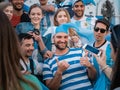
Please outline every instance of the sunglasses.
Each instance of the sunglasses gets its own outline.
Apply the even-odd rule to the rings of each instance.
[[[96,27],[95,26],[94,31],[97,32],[100,30],[100,33],[104,33],[108,30],[106,30],[102,28]]]

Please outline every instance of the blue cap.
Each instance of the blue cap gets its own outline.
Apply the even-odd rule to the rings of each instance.
[[[77,31],[80,29],[75,25],[77,24],[71,23],[65,23],[67,24],[63,24],[57,27],[55,31],[55,34],[63,32],[64,33],[69,34],[69,28],[72,28],[76,30]]]

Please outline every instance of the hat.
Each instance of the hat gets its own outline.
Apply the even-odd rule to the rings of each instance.
[[[76,30],[80,30],[79,29],[76,25],[77,24],[71,23],[65,23],[67,24],[63,24],[57,27],[55,31],[55,34],[63,32],[64,33],[69,34],[69,28],[72,28]]]

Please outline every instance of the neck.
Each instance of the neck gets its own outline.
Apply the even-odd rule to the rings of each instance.
[[[23,58],[26,63],[29,62],[29,58],[24,56]]]
[[[14,14],[18,16],[21,16],[23,14],[23,10],[17,11],[18,10],[13,10]]]
[[[75,20],[79,20],[84,16],[78,17],[74,15],[73,19],[74,18]]]
[[[40,29],[40,24],[35,24],[31,23],[33,24],[35,29]]]
[[[105,41],[105,39],[101,41],[96,41],[95,43],[95,47],[100,47]]]
[[[67,48],[63,50],[56,49],[55,53],[57,54],[55,55],[63,55],[67,53],[69,49],[70,48]]]

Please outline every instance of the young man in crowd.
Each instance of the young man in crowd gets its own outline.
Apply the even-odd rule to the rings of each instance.
[[[81,35],[82,43],[84,44],[88,43],[86,44],[92,44],[94,40],[93,31],[93,27],[94,29],[95,21],[98,19],[91,17],[89,17],[85,16],[84,11],[85,13],[85,5],[83,1],[84,0],[75,0],[73,4],[72,10],[73,8],[74,15],[71,20],[71,22],[77,23],[76,24],[80,29],[78,34],[79,34],[80,37]]]
[[[98,19],[95,24],[94,29],[94,34],[95,42],[93,43],[93,47],[94,47],[101,50],[105,51],[106,59],[106,64],[111,67],[112,67],[113,63],[113,61],[110,54],[111,50],[110,43],[107,39],[106,41],[106,36],[108,35],[110,31],[109,32],[110,28],[110,24],[108,20],[104,18],[102,19]],[[93,57],[93,62],[95,67],[97,71],[97,79],[95,85],[95,89],[93,90],[102,90],[100,89],[104,90],[109,89],[110,82],[109,82],[108,78],[111,78],[109,77],[107,78],[104,73],[104,70],[103,65],[105,64],[102,64],[94,58]],[[98,87],[103,87],[98,89],[97,89]]]
[[[69,37],[68,33],[68,29],[61,28],[62,26],[60,26],[56,29],[55,33],[54,38],[53,36],[55,47],[56,45],[56,49],[55,53],[52,58],[49,59],[44,62],[43,69],[43,79],[44,79],[46,84],[49,89],[54,90],[59,90],[57,89],[64,90],[70,90],[83,89],[85,90],[92,89],[92,85],[90,81],[90,80],[94,80],[96,76],[96,71],[95,69],[88,59],[88,57],[83,57],[83,49],[81,48],[68,48],[68,37]],[[63,26],[64,28],[65,23]]]
[[[13,8],[13,16],[11,20],[12,26],[14,27],[18,26],[16,25],[19,24],[21,22],[29,22],[30,21],[29,17],[27,13],[23,11],[23,8],[24,0],[10,0],[11,4],[12,2]]]

